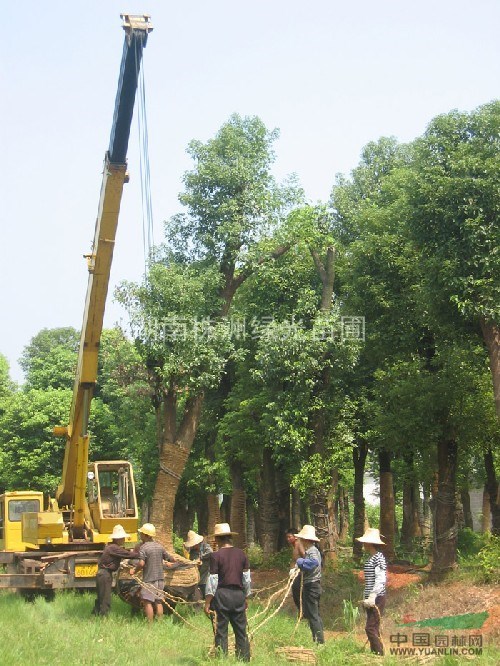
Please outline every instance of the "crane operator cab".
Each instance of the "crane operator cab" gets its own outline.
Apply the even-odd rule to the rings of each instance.
[[[98,540],[107,541],[116,524],[122,525],[125,531],[134,537],[138,527],[138,518],[136,497],[132,466],[128,461],[107,461],[91,463],[88,469],[87,496],[92,528],[99,534]]]

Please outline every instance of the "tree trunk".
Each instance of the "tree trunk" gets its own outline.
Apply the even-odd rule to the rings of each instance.
[[[233,537],[233,542],[235,546],[243,549],[247,547],[246,538],[246,495],[244,487],[243,474],[243,469],[240,462],[236,461],[230,461],[230,470],[232,485],[231,505],[230,514],[230,524],[232,531],[238,533]]]
[[[484,461],[486,473],[486,480],[490,502],[491,518],[491,533],[494,535],[500,535],[500,490],[498,481],[496,477],[493,455],[491,448],[484,454]]]
[[[334,503],[337,487],[336,478],[337,470],[332,470],[330,486],[315,488],[313,492],[310,505],[313,523],[316,529],[316,533],[326,560],[336,558],[338,536],[334,513]],[[311,425],[314,435],[314,442],[310,453],[324,459],[325,453],[326,425],[325,420],[326,416],[324,410],[318,410],[311,416]],[[321,382],[322,388],[328,385],[327,373],[325,370]]]
[[[431,496],[430,492],[429,485],[424,483],[422,488],[423,492],[422,512],[422,516],[421,527],[422,536],[426,537],[430,537],[433,520],[430,503],[431,501]]]
[[[461,489],[460,494],[461,501],[463,509],[464,523],[465,527],[473,530],[473,518],[471,508],[471,503],[469,489],[470,488],[466,487]]]
[[[340,485],[339,490],[339,506],[338,514],[339,532],[339,541],[344,542],[347,540],[349,529],[349,501],[348,492],[346,488]]]
[[[173,522],[174,528],[174,532],[184,541],[187,537],[187,532],[193,527],[195,514],[194,507],[189,504],[185,497],[177,495],[174,507],[174,518]]]
[[[400,542],[407,550],[411,550],[413,542],[413,538],[420,535],[419,510],[419,486],[415,479],[414,465],[413,460],[413,454],[408,454],[405,458],[407,468],[407,472],[403,484],[403,515],[400,538]]]
[[[454,438],[448,437],[442,437],[438,442],[437,448],[438,468],[438,489],[435,498],[434,523],[433,556],[432,573],[434,577],[439,577],[454,567],[456,563],[457,530],[456,519],[456,478],[457,456],[457,444]]]
[[[366,514],[363,488],[364,484],[364,473],[368,447],[364,441],[358,441],[357,445],[352,449],[354,472],[353,505],[354,503],[353,514],[353,521],[354,525],[353,536],[353,555],[355,559],[360,560],[363,554],[363,545],[355,538],[362,536],[365,530],[365,520]]]
[[[380,533],[384,535],[383,541],[385,542],[384,553],[387,559],[390,561],[395,559],[395,541],[394,537],[395,533],[395,505],[393,483],[393,477],[391,467],[391,456],[389,452],[382,450],[379,453],[380,490]]]
[[[221,521],[219,502],[219,495],[212,493],[207,494],[208,515],[208,519],[207,532],[209,539],[209,541],[213,548],[215,548],[214,530],[215,524],[220,523]]]
[[[335,514],[335,506],[338,494],[338,468],[333,468],[331,480],[331,485],[327,497],[328,523],[328,536],[329,540],[327,544],[326,553],[324,550],[325,559],[332,561],[337,559],[338,555],[337,549],[338,547],[338,527],[337,518]]]
[[[276,468],[278,507],[279,528],[277,548],[278,552],[287,546],[286,537],[285,538],[286,531],[290,526],[291,517],[290,506],[290,501],[291,491],[289,482],[282,469]]]
[[[500,420],[500,326],[481,317],[480,323],[484,341],[488,351],[493,387],[496,412]]]
[[[159,456],[160,462],[160,467],[157,477],[152,502],[151,519],[156,528],[157,540],[163,544],[167,550],[173,551],[173,537],[172,533],[174,508],[177,491],[193,442],[201,413],[203,401],[203,396],[199,395],[188,399],[186,403],[182,422],[179,428],[175,428],[175,400],[170,395],[165,398],[170,402],[165,405],[166,419],[164,430],[164,439]]]
[[[230,513],[231,509],[231,495],[223,494],[222,501],[220,505],[220,522],[230,523],[231,515]]]
[[[301,502],[300,495],[298,490],[292,487],[291,492],[291,524],[287,528],[291,528],[295,529],[300,530],[302,525],[301,520]]]
[[[202,493],[197,505],[197,511],[198,533],[206,537],[209,534],[208,529],[208,508],[207,495],[206,493]]]
[[[150,522],[150,513],[151,509],[150,505],[147,501],[143,501],[141,504],[141,516],[142,524],[149,522]]]
[[[271,451],[266,447],[264,447],[263,454],[263,460],[260,475],[259,500],[259,510],[261,533],[261,545],[265,556],[268,556],[276,552],[277,548],[279,531],[278,502],[276,491],[275,466]]]
[[[486,483],[483,488],[482,507],[481,532],[484,533],[491,531],[491,509],[490,498],[488,490],[488,484]]]
[[[255,511],[255,507],[253,501],[247,498],[247,504],[246,508],[247,516],[247,543],[249,547],[255,545],[256,539]]]

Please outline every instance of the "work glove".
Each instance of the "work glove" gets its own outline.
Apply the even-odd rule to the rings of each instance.
[[[376,594],[372,592],[363,602],[363,606],[366,608],[374,608],[376,605],[376,601],[375,603],[376,598]]]

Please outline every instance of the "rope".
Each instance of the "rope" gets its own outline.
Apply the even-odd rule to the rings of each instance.
[[[154,241],[153,212],[152,207],[151,186],[149,152],[149,144],[148,129],[146,107],[146,90],[144,64],[140,67],[137,58],[137,49],[139,47],[136,43],[136,71],[138,75],[138,102],[137,106],[138,110],[137,118],[138,122],[140,178],[141,184],[142,224],[143,248],[144,254],[145,276],[147,276],[148,263],[151,258]]]
[[[294,629],[292,633],[292,638],[293,638],[299,626],[303,616],[303,576],[301,571],[300,593],[299,600],[300,600],[299,607],[299,613]]]
[[[182,477],[178,474],[161,463],[160,464],[160,469],[165,473],[180,481]]]
[[[247,625],[268,612],[273,600],[283,593],[283,597],[277,608],[253,629],[248,628],[248,637],[251,642],[254,638],[255,634],[281,610],[290,592],[294,581],[300,573],[298,569],[294,576],[290,576],[286,584],[275,592],[271,594],[265,608],[257,613],[247,620]],[[207,636],[199,628],[177,612],[173,604],[179,603],[190,604],[199,604],[199,601],[190,602],[161,590],[143,581],[138,576],[134,575],[130,577],[140,586],[150,592],[163,601],[170,611],[183,622],[205,638]],[[215,636],[217,626],[217,615],[215,611],[210,611],[210,617],[213,631]],[[302,594],[303,580],[301,580],[301,599],[299,617],[299,622],[302,617]],[[276,586],[276,583],[268,588],[263,588],[260,592]]]
[[[135,575],[130,577],[143,588],[152,593],[156,597],[162,599],[162,600],[173,614],[175,615],[198,633],[202,633],[198,627],[179,614],[172,605],[168,602],[167,598],[172,596],[165,592],[160,590],[154,586],[147,583],[142,580]]]
[[[284,604],[291,590],[292,584],[299,572],[297,571],[292,577],[291,575],[286,586],[285,593],[281,602],[274,612],[266,618],[258,625],[253,630],[249,630],[249,637],[252,641],[254,636],[257,631],[258,631],[271,619],[280,611]]]

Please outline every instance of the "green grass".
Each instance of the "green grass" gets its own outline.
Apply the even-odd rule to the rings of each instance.
[[[114,596],[110,617],[102,619],[90,616],[94,600],[93,594],[59,593],[52,603],[40,598],[29,604],[16,594],[3,592],[0,596],[0,663],[10,666],[49,666],[95,665],[118,666],[135,666],[146,663],[150,666],[192,666],[206,664],[236,664],[234,657],[217,660],[206,657],[212,642],[211,625],[202,613],[183,607],[180,611],[193,626],[187,626],[179,619],[168,617],[149,626],[141,616],[131,616],[129,606]],[[295,632],[295,617],[290,611],[282,610],[257,633],[251,643],[252,663],[258,666],[286,666],[287,662],[275,653],[276,648],[286,646],[313,647],[307,622],[302,622]],[[373,658],[353,634],[328,639],[326,645],[317,649],[319,665],[359,665],[372,663],[401,664],[401,657]],[[326,629],[343,630],[342,600],[359,594],[351,577],[344,572],[339,575],[330,574],[325,582],[325,591],[322,601],[322,614]],[[474,659],[475,666],[488,666],[499,663],[500,651],[493,648],[485,648],[483,655]],[[452,666],[467,662],[448,657],[432,662],[441,666]],[[251,601],[249,612],[249,619],[262,607]]]

